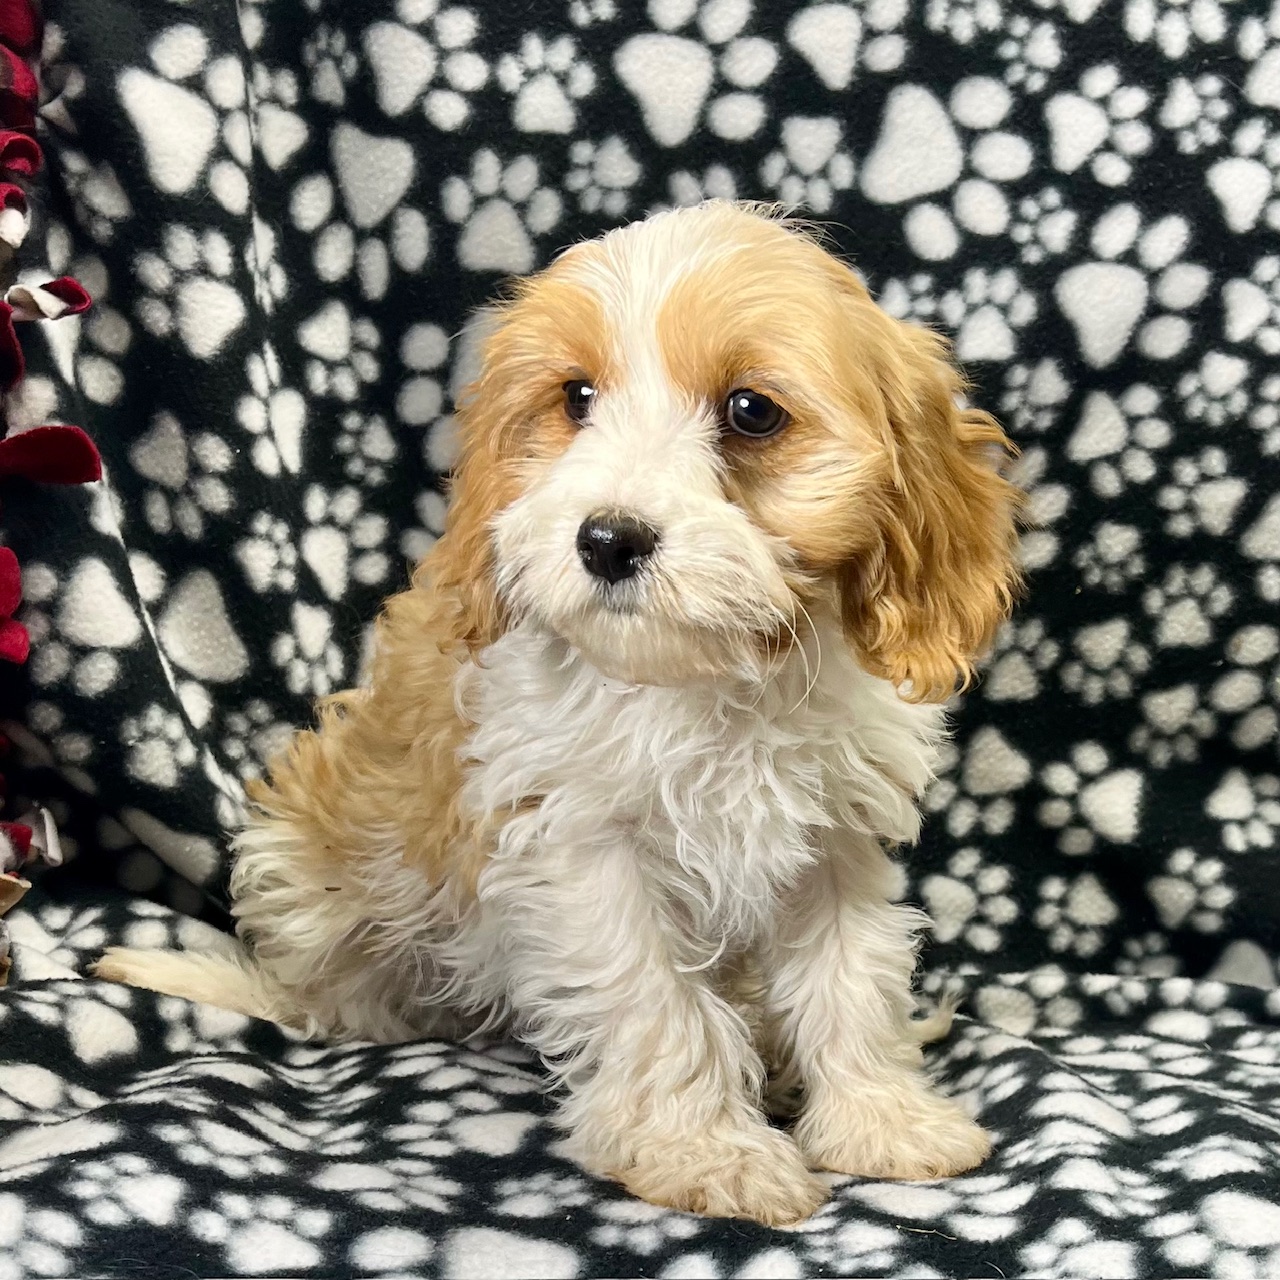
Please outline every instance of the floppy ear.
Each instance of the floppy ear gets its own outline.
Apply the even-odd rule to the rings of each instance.
[[[456,397],[456,424],[459,450],[449,486],[450,500],[443,534],[415,572],[413,584],[437,592],[446,612],[452,639],[474,655],[498,639],[507,627],[504,611],[496,586],[492,529],[494,517],[518,495],[515,467],[504,446],[512,405],[493,369],[498,360],[504,308],[494,306],[479,313],[464,330],[459,364],[470,365],[474,376]]]
[[[1020,585],[1016,522],[1022,494],[999,473],[999,467],[1016,451],[989,414],[958,406],[965,381],[952,363],[946,341],[932,332],[896,321],[877,307],[858,285],[858,330],[876,374],[885,410],[884,429],[893,473],[879,516],[879,542],[846,564],[840,579],[842,621],[850,643],[869,669],[896,682],[910,681],[903,694],[914,701],[942,701],[972,681],[974,669],[1012,605]]]

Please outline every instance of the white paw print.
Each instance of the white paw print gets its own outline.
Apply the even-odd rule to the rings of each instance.
[[[397,390],[396,412],[400,423],[411,426],[424,426],[439,420],[443,406],[442,369],[449,357],[450,341],[444,330],[431,323],[415,323],[402,334],[399,350],[400,361],[409,374]]]
[[[1192,568],[1177,563],[1169,569],[1162,584],[1149,588],[1143,597],[1143,607],[1156,620],[1155,639],[1160,647],[1203,647],[1212,641],[1214,633],[1213,621],[1227,613],[1233,603],[1234,593],[1226,582],[1221,581],[1217,570],[1212,564],[1204,563]]]
[[[497,1213],[518,1218],[543,1218],[561,1214],[569,1209],[581,1207],[592,1202],[593,1196],[586,1182],[581,1177],[545,1172],[523,1177],[507,1179],[498,1183],[494,1189],[500,1199],[495,1207]]]
[[[1168,929],[1189,928],[1201,933],[1217,933],[1222,930],[1226,912],[1235,901],[1235,891],[1222,880],[1226,869],[1220,858],[1200,857],[1191,848],[1181,848],[1172,853],[1166,861],[1164,873],[1148,881],[1146,888],[1162,925]]]
[[[516,129],[525,133],[572,133],[577,123],[576,102],[592,93],[597,83],[596,73],[591,64],[580,56],[576,40],[567,34],[548,41],[535,31],[524,34],[519,52],[503,54],[496,64],[495,77],[500,88],[514,97],[511,119]]]
[[[196,196],[202,184],[225,211],[243,215],[249,207],[249,184],[246,174],[253,156],[252,130],[247,105],[248,88],[240,59],[231,53],[210,60],[208,40],[198,27],[183,23],[158,34],[147,51],[158,75],[139,67],[129,67],[120,74],[116,85],[124,108],[140,137],[151,180],[166,195]]]
[[[977,951],[990,953],[999,950],[1003,939],[1002,929],[1015,921],[1019,914],[1018,904],[1008,891],[1012,886],[1012,876],[1007,866],[986,864],[979,849],[970,847],[958,851],[948,862],[946,875],[936,874],[926,877],[920,887],[923,900],[932,920],[934,938],[944,943],[960,939]]]
[[[1222,292],[1225,311],[1225,335],[1229,341],[1237,343],[1253,342],[1264,355],[1274,356],[1280,353],[1280,255],[1270,254],[1257,259],[1248,278],[1233,278],[1224,284]]]
[[[1109,698],[1125,699],[1133,695],[1135,682],[1134,677],[1145,673],[1150,667],[1150,652],[1134,639],[1129,621],[1122,617],[1083,628],[1074,636],[1073,647],[1080,657],[1063,664],[1060,675],[1064,688],[1078,695],[1086,705],[1097,705]]]
[[[220,1246],[233,1272],[249,1273],[261,1268],[265,1248],[268,1244],[273,1257],[286,1261],[289,1271],[309,1270],[319,1265],[323,1255],[316,1242],[327,1234],[332,1224],[332,1216],[326,1210],[301,1206],[281,1195],[251,1195],[219,1191],[214,1199],[214,1208],[193,1209],[186,1217],[186,1226],[190,1233],[207,1244]]]
[[[568,11],[571,22],[578,27],[583,28],[612,21],[619,15],[616,0],[571,0]]]
[[[565,189],[576,195],[580,209],[587,213],[603,212],[611,217],[620,217],[629,206],[632,187],[641,179],[642,171],[623,138],[614,135],[599,143],[583,139],[573,142],[569,151],[570,169],[565,179]]]
[[[505,164],[491,148],[482,148],[474,154],[468,179],[453,175],[442,184],[441,195],[445,218],[462,227],[457,244],[458,262],[469,270],[523,274],[532,270],[536,261],[534,238],[546,235],[560,223],[563,205],[558,191],[541,185],[538,164],[532,155],[522,155]]]
[[[479,32],[479,20],[472,9],[451,5],[442,9],[438,0],[396,0],[396,22],[380,21],[367,28],[362,38],[363,51],[373,73],[377,101],[382,111],[393,118],[404,114],[420,101],[425,117],[438,129],[455,132],[473,117],[469,98],[487,83],[490,69],[484,58],[471,47]]]
[[[199,1121],[195,1123],[169,1120],[157,1125],[152,1130],[154,1136],[167,1144],[171,1154],[184,1164],[200,1168],[214,1167],[228,1178],[240,1180],[277,1177],[285,1172],[286,1163],[272,1152],[266,1143],[250,1132],[225,1126],[217,1122]],[[173,1034],[175,1024],[167,1018],[169,1024],[167,1046],[171,1052],[191,1053],[200,1038]]]
[[[282,385],[282,368],[274,346],[265,341],[261,349],[247,357],[245,367],[250,390],[237,401],[235,414],[238,424],[255,437],[251,452],[252,461],[262,474],[274,477],[283,471],[296,475],[301,466],[302,434],[306,423],[307,409],[305,399],[297,390]]]
[[[852,187],[855,175],[854,161],[846,150],[841,149],[842,127],[836,118],[791,116],[783,122],[780,132],[781,148],[768,154],[759,166],[760,181],[777,195],[778,200],[789,206],[803,206],[815,212],[824,214],[831,211],[836,193]]]
[[[1060,831],[1056,847],[1064,854],[1078,856],[1093,852],[1097,836],[1119,844],[1131,843],[1137,836],[1142,792],[1142,776],[1137,770],[1125,768],[1110,771],[1108,752],[1098,743],[1090,741],[1075,745],[1070,754],[1070,762],[1059,761],[1048,764],[1040,771],[1040,781],[1052,796],[1039,807],[1037,816],[1042,825]]]
[[[1210,738],[1216,730],[1217,721],[1212,711],[1201,703],[1196,685],[1184,684],[1144,695],[1141,702],[1145,722],[1134,729],[1129,740],[1130,749],[1144,756],[1155,768],[1165,768],[1175,761],[1186,763],[1199,759],[1201,741]]]
[[[652,136],[665,147],[676,146],[690,138],[705,114],[706,125],[716,137],[737,143],[757,135],[767,116],[766,100],[756,91],[771,77],[778,63],[778,50],[771,40],[742,35],[752,16],[752,0],[648,0],[648,18],[662,34],[647,33],[631,37],[620,46],[613,58],[614,73],[640,104],[642,115]],[[669,76],[655,77],[652,72],[654,42],[660,42],[678,70],[678,82]],[[696,33],[688,28],[696,20]]]
[[[21,744],[37,766],[55,765],[68,776],[81,779],[87,778],[84,768],[96,755],[93,740],[88,734],[67,728],[65,714],[60,708],[51,703],[40,700],[29,704],[26,713],[26,725],[41,739],[39,752],[33,752],[29,743]]]
[[[1192,78],[1180,75],[1172,81],[1159,111],[1158,120],[1164,128],[1173,132],[1178,150],[1184,154],[1196,154],[1205,149],[1217,146],[1224,137],[1224,124],[1234,108],[1227,94],[1228,84],[1218,75],[1205,73]]]
[[[1248,487],[1244,478],[1228,474],[1229,460],[1224,450],[1217,446],[1205,446],[1197,456],[1176,458],[1170,466],[1171,483],[1162,487],[1156,494],[1157,505],[1169,513],[1164,525],[1165,531],[1173,537],[1188,537],[1202,531],[1218,537],[1229,532]]]
[[[210,228],[201,234],[186,226],[173,223],[164,229],[161,254],[146,251],[135,257],[134,270],[145,291],[136,304],[136,315],[143,327],[156,337],[167,337],[175,332],[191,355],[205,361],[217,355],[245,321],[246,309],[239,291],[231,281],[236,259],[231,244],[221,232]]]
[[[372,487],[383,484],[387,480],[389,464],[396,458],[398,451],[395,440],[381,414],[368,415],[354,410],[345,413],[340,421],[340,432],[334,444],[335,451],[344,458],[343,469],[348,478]]]
[[[1137,206],[1126,202],[1112,207],[1097,219],[1089,241],[1097,260],[1072,267],[1060,276],[1054,291],[1059,306],[1074,326],[1083,356],[1094,367],[1105,367],[1115,361],[1135,333],[1137,349],[1150,359],[1169,360],[1183,352],[1192,336],[1192,326],[1182,313],[1201,301],[1208,289],[1211,275],[1203,265],[1181,261],[1191,238],[1191,225],[1182,215],[1170,214],[1147,226]],[[1101,291],[1114,300],[1109,314],[1103,315],[1095,303]]]
[[[1062,173],[1073,173],[1088,161],[1093,178],[1104,186],[1119,187],[1130,180],[1133,159],[1147,153],[1153,144],[1153,132],[1141,117],[1151,104],[1151,95],[1140,86],[1123,84],[1117,66],[1106,62],[1087,69],[1080,77],[1077,92],[1054,95],[1046,105],[1046,121],[1050,130],[1053,167]]]
[[[363,1208],[378,1214],[400,1214],[420,1212],[447,1213],[455,1210],[457,1197],[463,1192],[463,1185],[442,1176],[435,1160],[400,1156],[374,1165],[351,1162],[331,1161],[313,1178],[311,1184],[322,1190],[339,1191]],[[423,1253],[429,1252],[430,1246],[426,1245]]]
[[[301,46],[301,62],[308,70],[311,95],[318,101],[334,107],[343,107],[346,101],[346,87],[357,75],[359,68],[358,55],[351,49],[346,33],[341,29],[326,23],[315,28]]]
[[[290,199],[290,217],[294,227],[312,237],[312,265],[318,279],[327,286],[347,279],[354,273],[363,298],[374,301],[384,298],[390,285],[392,263],[408,276],[420,272],[430,253],[430,226],[421,211],[403,203],[391,208],[383,198],[356,196],[358,203],[351,206],[349,219],[340,216],[333,180],[323,173],[305,176],[294,186]],[[347,124],[335,129],[335,148],[352,161],[371,140]],[[390,215],[384,231],[374,231]]]
[[[1155,978],[1167,978],[1176,976],[1181,968],[1181,958],[1169,952],[1169,941],[1166,935],[1152,931],[1137,937],[1126,939],[1122,946],[1123,954],[1114,962],[1118,972],[1126,975]]]
[[[291,630],[277,635],[272,642],[270,652],[273,663],[283,671],[286,686],[294,695],[325,696],[338,688],[345,672],[345,662],[341,649],[332,639],[333,619],[326,609],[298,601],[293,604],[291,614]]]
[[[1172,438],[1171,426],[1161,415],[1160,394],[1147,384],[1136,384],[1114,399],[1107,393],[1095,391],[1086,395],[1078,425],[1066,444],[1066,455],[1072,462],[1089,466],[1089,486],[1100,497],[1111,499],[1122,496],[1130,487],[1149,483],[1157,476],[1158,466],[1153,454],[1168,445]]]
[[[1240,668],[1223,677],[1215,684],[1212,696],[1216,707],[1225,712],[1243,712],[1232,733],[1232,741],[1240,750],[1256,750],[1276,737],[1280,719],[1276,706],[1257,705],[1269,694],[1271,701],[1280,707],[1280,665],[1273,667],[1269,676],[1254,669],[1273,661],[1280,652],[1280,633],[1273,625],[1253,624],[1238,630],[1227,643],[1226,656]]]
[[[1280,777],[1269,774],[1250,775],[1240,769],[1231,769],[1205,803],[1207,815],[1222,823],[1221,842],[1232,853],[1275,848],[1277,830],[1280,826]]]
[[[914,198],[921,179],[903,170],[903,148],[922,145],[910,132],[920,128],[920,118],[927,113],[930,126],[950,132],[946,153],[950,159],[947,171],[938,170],[930,189],[951,188],[950,210],[932,201],[914,205],[904,219],[903,228],[909,245],[920,258],[932,261],[954,258],[963,243],[957,226],[977,236],[998,236],[1007,230],[1011,217],[1010,202],[1001,187],[1024,179],[1034,165],[1034,151],[1026,138],[1006,127],[1014,99],[1005,85],[989,77],[973,76],[960,81],[949,95],[947,112],[928,91],[916,86],[901,87],[890,94],[880,135],[862,167],[862,188],[876,202],[891,204]],[[923,150],[916,162],[931,163]]]
[[[1238,233],[1253,230],[1260,222],[1274,231],[1280,229],[1280,133],[1267,118],[1255,116],[1244,120],[1232,134],[1231,147],[1233,154],[1216,161],[1206,172],[1206,183],[1219,202],[1223,218],[1230,229]]]
[[[155,702],[145,708],[141,714],[125,718],[120,725],[120,741],[127,749],[125,764],[126,772],[136,780],[168,791],[178,786],[184,775],[197,761],[197,751],[187,734],[182,717]]]
[[[1257,390],[1255,403],[1248,416],[1249,425],[1261,435],[1261,452],[1267,456],[1280,455],[1280,374],[1272,374],[1263,379]]]
[[[240,777],[245,779],[261,777],[269,761],[286,747],[294,731],[290,724],[277,720],[270,705],[261,699],[252,699],[240,710],[227,713],[223,719],[222,751]]]
[[[1020,543],[1020,557],[1024,568],[1030,571],[1051,563],[1058,553],[1059,537],[1051,527],[1066,514],[1070,505],[1070,491],[1064,484],[1046,480],[1050,456],[1049,451],[1041,445],[1024,448],[1007,472],[1009,480],[1026,495],[1026,516],[1031,527],[1023,532]]]
[[[277,258],[278,240],[276,231],[255,212],[252,217],[252,232],[245,248],[245,264],[253,283],[255,301],[264,314],[271,315],[288,292],[288,281],[283,267]]]
[[[1069,952],[1083,959],[1098,954],[1106,938],[1106,927],[1119,919],[1119,909],[1097,877],[1090,873],[1083,873],[1071,880],[1058,876],[1046,877],[1039,889],[1040,904],[1033,915],[1036,925],[1046,932],[1049,949],[1056,953]]]
[[[59,144],[59,165],[67,193],[71,201],[77,227],[85,230],[98,246],[107,246],[113,241],[117,227],[132,215],[133,207],[111,164],[106,159],[96,164],[75,148]]]
[[[435,489],[422,491],[415,500],[414,509],[420,523],[419,527],[407,529],[402,533],[399,544],[402,555],[411,563],[417,563],[431,548],[443,532],[447,504],[442,494]]]
[[[1017,272],[1010,267],[990,271],[985,268],[972,268],[965,272],[961,289],[948,290],[939,300],[938,313],[942,320],[956,332],[955,345],[957,359],[966,362],[982,360],[1000,361],[1011,358],[1017,352],[1017,333],[1036,317],[1035,295],[1023,289]]]
[[[1230,29],[1227,18],[1218,0],[1202,0],[1188,6],[1184,0],[1126,0],[1124,15],[1124,29],[1131,39],[1141,43],[1152,42],[1166,58],[1176,60],[1184,57],[1193,44],[1219,44]]]
[[[1000,401],[1000,411],[1010,429],[1016,433],[1043,433],[1057,424],[1061,407],[1071,395],[1071,384],[1064,378],[1059,362],[1051,357],[1045,357],[1032,366],[1018,361],[1007,366],[1004,375],[1004,388]]]
[[[351,579],[368,587],[383,582],[390,570],[390,559],[381,548],[388,534],[388,521],[382,514],[363,512],[361,493],[352,485],[330,492],[313,483],[304,494],[303,509],[310,526],[302,536],[300,544],[302,561],[311,569],[326,595],[332,600],[342,599]]]
[[[1050,72],[1060,65],[1062,53],[1057,31],[1052,22],[1044,21],[1034,22],[1024,14],[1011,14],[1006,25],[1006,36],[996,48],[997,55],[1005,62],[1004,80],[1011,85],[1021,85],[1028,93],[1039,93],[1046,87]]]
[[[958,44],[969,45],[978,37],[998,31],[1004,18],[1000,0],[928,0],[925,11],[925,22],[930,30],[945,33]]]
[[[304,369],[308,390],[315,396],[330,396],[344,403],[353,403],[360,394],[362,386],[376,382],[381,371],[378,349],[382,340],[377,325],[368,317],[354,317],[344,303],[333,299],[298,326],[297,343],[310,357]]]
[[[998,634],[982,685],[985,697],[993,701],[1029,701],[1038,696],[1041,688],[1041,677],[1055,666],[1061,654],[1060,644],[1048,635],[1043,620],[1033,618],[1022,621],[1005,623]]]
[[[143,493],[143,511],[150,529],[164,535],[176,528],[189,539],[198,540],[204,536],[206,517],[226,515],[234,506],[233,492],[224,477],[234,464],[234,452],[220,437],[204,431],[189,438],[175,417],[166,411],[157,414],[149,431],[130,447],[129,458],[136,471],[155,486]]]
[[[1022,262],[1037,266],[1049,257],[1063,254],[1070,246],[1078,220],[1077,214],[1064,206],[1061,194],[1057,187],[1046,187],[1034,195],[1025,197],[1017,202],[1009,233],[1010,237],[1019,247],[1019,256]]]
[[[6,1272],[13,1277],[73,1275],[76,1269],[69,1252],[81,1246],[85,1234],[83,1225],[71,1215],[60,1210],[35,1207],[16,1193],[0,1193],[0,1221],[4,1222],[4,1243],[6,1251]]]
[[[1212,427],[1218,427],[1238,421],[1244,415],[1249,403],[1249,396],[1243,385],[1249,374],[1249,363],[1241,358],[1211,350],[1203,356],[1198,365],[1189,369],[1179,380],[1176,388],[1187,416],[1193,421],[1203,422]]]
[[[694,1216],[672,1213],[660,1207],[633,1199],[605,1201],[596,1207],[594,1216],[605,1221],[590,1230],[590,1239],[601,1248],[623,1249],[643,1255],[651,1255],[669,1246],[674,1241],[687,1240],[701,1233],[701,1224]]]
[[[732,170],[722,164],[711,164],[700,175],[686,170],[675,171],[668,176],[668,187],[671,203],[677,207],[694,206],[708,199],[733,200],[737,198],[738,183]]]
[[[1096,527],[1090,540],[1079,547],[1072,558],[1087,586],[1101,587],[1108,592],[1120,592],[1126,589],[1130,582],[1143,576],[1146,571],[1146,561],[1142,551],[1142,536],[1140,530],[1132,526],[1104,520]]]
[[[285,520],[266,511],[259,511],[250,518],[247,528],[248,535],[233,546],[232,553],[251,588],[262,595],[270,591],[292,592],[296,589],[298,554],[291,527]]]
[[[80,1211],[86,1219],[100,1227],[121,1227],[141,1220],[153,1228],[174,1226],[186,1188],[180,1179],[159,1170],[141,1155],[127,1152],[96,1160],[76,1163],[73,1180],[66,1185],[66,1190],[81,1202]]]

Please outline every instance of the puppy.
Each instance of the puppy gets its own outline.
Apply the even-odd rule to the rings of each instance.
[[[766,210],[719,202],[659,214],[568,250],[488,315],[482,370],[459,412],[461,449],[446,532],[379,621],[371,681],[322,705],[317,729],[299,733],[253,796],[258,813],[238,837],[232,887],[242,958],[114,949],[97,966],[98,976],[226,1007],[328,1038],[383,1041],[507,1028],[543,1055],[562,1086],[569,1149],[583,1165],[659,1205],[780,1225],[806,1218],[827,1195],[816,1169],[877,1178],[930,1179],[974,1168],[990,1149],[985,1133],[926,1079],[920,1042],[910,989],[923,914],[897,902],[903,883],[884,846],[912,842],[944,725],[940,703],[967,680],[1017,588],[1015,492],[996,469],[1008,442],[990,417],[959,405],[962,383],[939,338],[883,314],[855,275],[807,234]],[[772,1127],[764,1115],[767,1082],[799,1099],[791,1133]]]

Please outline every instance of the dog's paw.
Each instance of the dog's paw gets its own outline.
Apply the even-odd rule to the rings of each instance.
[[[807,1168],[796,1146],[787,1135],[761,1124],[740,1132],[683,1135],[680,1139],[640,1149],[630,1167],[616,1175],[633,1194],[656,1205],[716,1217],[741,1218],[776,1227],[791,1225],[809,1217],[829,1196],[829,1188]]]
[[[990,1137],[956,1103],[933,1092],[922,1078],[912,1075],[891,1084],[852,1092],[846,1097],[812,1106],[803,1114],[794,1134],[800,1150],[812,1166],[841,1173],[871,1178],[915,1181],[951,1177],[977,1167],[991,1151]]]

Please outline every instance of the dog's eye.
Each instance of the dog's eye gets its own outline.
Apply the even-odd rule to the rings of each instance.
[[[741,435],[756,438],[764,438],[774,435],[787,425],[790,417],[783,408],[764,394],[749,389],[741,388],[730,392],[725,405],[725,420],[728,428]]]
[[[596,399],[597,391],[589,382],[579,379],[569,381],[564,384],[565,412],[572,421],[580,423],[586,419]]]

